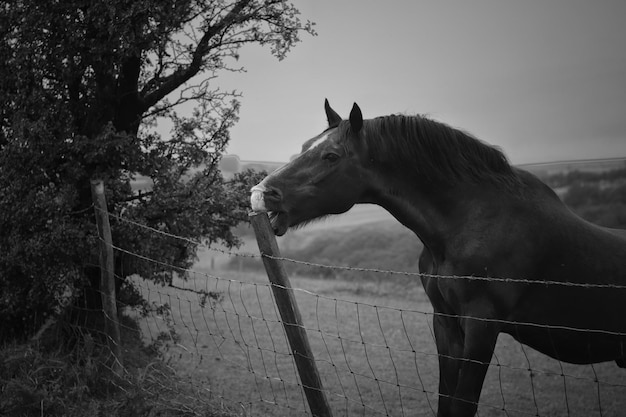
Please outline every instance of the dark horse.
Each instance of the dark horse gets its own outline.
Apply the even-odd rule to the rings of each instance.
[[[291,162],[268,176],[252,190],[252,206],[255,211],[268,211],[276,235],[283,235],[287,229],[326,215],[345,212],[356,203],[373,203],[382,206],[420,238],[425,246],[419,261],[422,283],[434,308],[434,330],[439,359],[439,416],[471,416],[475,414],[484,379],[500,332],[508,333],[518,341],[561,361],[579,364],[614,361],[622,368],[626,365],[626,231],[602,228],[589,223],[572,213],[552,190],[531,174],[511,166],[502,152],[461,131],[423,117],[394,115],[364,121],[358,105],[354,104],[348,120],[343,120],[325,101],[325,108],[329,126],[324,132],[305,143],[301,154]]]

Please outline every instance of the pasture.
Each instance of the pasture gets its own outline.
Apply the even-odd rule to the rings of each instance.
[[[175,284],[191,291],[162,287],[136,280],[143,295],[151,302],[167,305],[166,314],[152,314],[140,319],[144,340],[150,344],[160,337],[161,350],[173,370],[187,378],[199,397],[222,403],[239,416],[279,416],[308,415],[305,401],[266,277],[258,258],[236,257],[228,253],[202,249],[188,281],[176,280]],[[297,288],[296,295],[334,416],[435,416],[438,386],[437,356],[432,328],[432,308],[417,278],[390,274],[336,274],[337,279],[319,279],[321,268],[292,265],[291,282]],[[626,371],[612,363],[578,366],[556,361],[520,344],[507,335],[500,335],[483,388],[478,416],[622,416],[626,407]],[[327,264],[386,268],[389,262],[399,265],[387,255],[394,246],[388,241],[376,241],[379,250],[358,261],[352,258],[374,233],[379,238],[392,234],[398,240],[402,233],[410,233],[395,222],[388,213],[376,206],[362,205],[343,215],[330,217],[277,239],[284,256]],[[258,253],[252,231],[244,227],[239,231],[245,243],[238,253]],[[419,242],[414,241],[405,249],[417,260]],[[251,265],[258,269],[253,273],[240,267]],[[607,212],[623,213],[607,205]],[[613,189],[624,183],[616,180]],[[597,208],[602,202],[590,201]]]
[[[167,361],[178,374],[187,377],[200,396],[222,401],[237,415],[252,416],[265,415],[282,416],[307,415],[307,408],[265,274],[211,270],[206,252],[198,261],[188,281],[176,280],[175,284],[191,291],[157,286],[138,279],[134,280],[145,298],[151,302],[167,305],[168,314],[153,314],[141,319],[140,323],[146,342],[152,342],[160,336],[164,342],[161,347]],[[314,279],[301,276],[291,278],[327,395],[335,416],[418,415],[435,415],[438,376],[436,351],[432,331],[432,309],[418,279],[398,281],[394,275],[385,274],[376,282],[368,282]],[[569,365],[549,358],[521,345],[508,336],[501,334],[485,381],[478,416],[620,416],[626,408],[626,372],[612,363],[584,366]]]

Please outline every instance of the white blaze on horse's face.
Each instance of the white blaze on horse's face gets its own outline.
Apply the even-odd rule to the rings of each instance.
[[[305,152],[308,152],[312,150],[317,147],[328,139],[329,135],[329,133],[325,133],[314,142],[313,143]]]

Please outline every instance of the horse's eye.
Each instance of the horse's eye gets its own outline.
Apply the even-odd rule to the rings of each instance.
[[[323,159],[331,163],[333,163],[337,162],[340,158],[340,156],[334,153],[326,153],[323,157]]]

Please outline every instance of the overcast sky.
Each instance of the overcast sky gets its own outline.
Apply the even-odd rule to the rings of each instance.
[[[285,161],[299,151],[302,143],[325,128],[323,102],[326,97],[338,113],[346,118],[353,102],[358,102],[366,119],[394,113],[412,114],[421,113],[464,130],[487,142],[501,147],[514,164],[626,156],[626,0],[586,0],[454,0],[388,0],[294,0],[303,20],[315,21],[318,36],[301,35],[302,41],[280,62],[266,49],[256,46],[242,49],[240,63],[248,69],[246,74],[223,74],[217,81],[224,88],[235,88],[243,93],[240,121],[232,131],[228,153],[237,154],[243,160]]]

